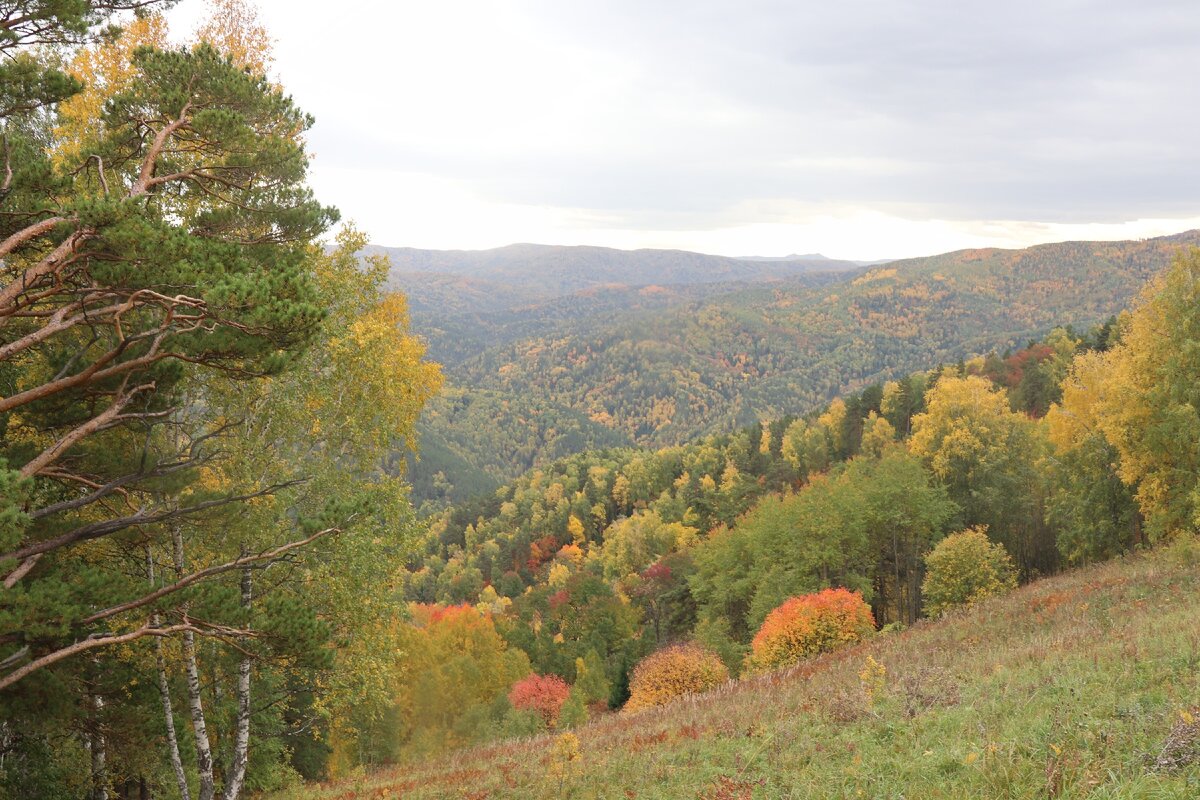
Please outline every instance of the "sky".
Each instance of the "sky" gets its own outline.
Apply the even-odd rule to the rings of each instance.
[[[402,0],[398,2],[259,0],[260,17],[276,39],[276,75],[301,106],[314,115],[312,184],[320,200],[336,206],[378,245],[477,250],[517,242],[684,249],[726,255],[813,253],[856,259],[900,258],[982,246],[1017,247],[1058,240],[1143,238],[1200,227],[1200,5],[1194,0],[989,0],[688,0]],[[205,11],[203,0],[185,0],[170,13],[173,28],[186,31]]]

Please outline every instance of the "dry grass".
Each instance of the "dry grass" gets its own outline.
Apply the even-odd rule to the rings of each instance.
[[[1176,798],[1200,798],[1197,728],[1191,715],[1200,703],[1200,569],[1166,553],[1130,558],[1040,581],[973,609],[812,660],[788,670],[725,685],[714,691],[636,714],[609,716],[577,730],[581,755],[567,776],[552,763],[553,735],[458,752],[437,760],[287,794],[288,800],[364,800],[368,798],[616,798]],[[884,677],[867,686],[863,674],[868,655],[885,668]]]

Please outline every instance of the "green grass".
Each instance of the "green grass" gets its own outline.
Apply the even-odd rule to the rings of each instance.
[[[1171,734],[1200,760],[1200,703],[1200,567],[1175,549],[1055,576],[937,622],[926,622],[779,673],[732,683],[720,690],[638,714],[609,716],[577,729],[578,758],[565,758],[569,746],[554,735],[454,753],[435,761],[292,792],[288,800],[361,800],[365,798],[708,798],[726,800],[741,798],[1195,798],[1200,797],[1200,761],[1169,773],[1154,766]],[[887,670],[872,699],[862,675],[870,657]]]

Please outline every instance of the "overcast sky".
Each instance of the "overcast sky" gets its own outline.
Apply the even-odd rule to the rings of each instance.
[[[262,19],[276,38],[277,75],[304,108],[315,115],[313,183],[319,195],[383,245],[475,249],[519,242],[677,248],[732,255],[807,253],[862,259],[919,255],[972,246],[1015,246],[1073,238],[1136,238],[1200,227],[1200,4],[1195,0],[1086,1],[722,0],[429,0],[400,2],[260,0]],[[171,15],[177,29],[189,25],[204,8],[201,0],[185,0]]]

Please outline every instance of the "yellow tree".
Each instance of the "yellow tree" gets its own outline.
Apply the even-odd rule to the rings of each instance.
[[[163,47],[167,44],[168,31],[166,21],[159,13],[139,15],[122,27],[118,35],[111,35],[76,52],[67,69],[83,86],[83,90],[59,105],[59,123],[54,130],[56,159],[61,164],[75,164],[87,155],[83,152],[108,99],[128,89],[138,77],[138,71],[132,61],[133,53],[140,47]]]
[[[1200,528],[1200,250],[1192,249],[1179,255],[1170,269],[1146,288],[1137,301],[1120,344],[1103,358],[1108,384],[1097,401],[1099,426],[1119,454],[1119,474],[1126,483],[1136,487],[1136,496],[1152,536],[1165,537]]]
[[[238,0],[207,0],[204,24],[196,31],[195,36],[198,41],[207,42],[230,57],[236,64],[257,75],[266,75],[274,62],[273,48],[274,41],[260,19],[254,4]]]
[[[980,376],[955,377],[945,376],[927,394],[927,410],[913,418],[909,448],[947,488],[952,499],[963,508],[966,525],[987,525],[990,533],[1004,544],[1026,574],[1054,569],[1057,556],[1052,539],[1048,538],[1041,510],[1041,487],[1037,464],[1046,441],[1031,420],[1011,410],[1006,392]]]
[[[1120,455],[1105,436],[1101,423],[1112,382],[1107,353],[1085,352],[1075,358],[1062,385],[1062,401],[1051,406],[1043,422],[1053,448],[1043,463],[1050,484],[1047,500],[1046,517],[1055,526],[1059,551],[1070,564],[1086,563],[1111,557],[1138,543],[1141,538],[1141,520],[1130,488],[1123,483],[1115,470]]]
[[[864,421],[860,449],[862,453],[874,458],[878,458],[889,448],[896,443],[896,431],[886,418],[880,416],[872,410]]]

